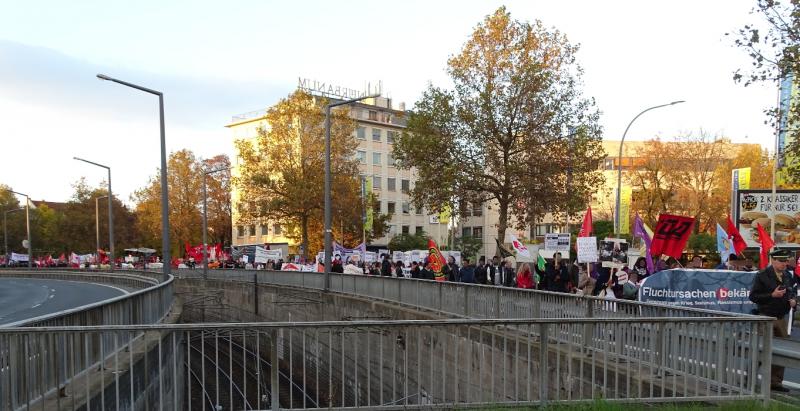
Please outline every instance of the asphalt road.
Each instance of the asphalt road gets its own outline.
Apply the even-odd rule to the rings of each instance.
[[[115,297],[127,293],[123,290],[110,286],[97,284],[45,279],[11,278],[1,278],[0,283],[0,326],[64,310],[78,307]]]

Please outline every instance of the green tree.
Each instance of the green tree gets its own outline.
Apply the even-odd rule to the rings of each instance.
[[[463,237],[456,238],[455,241],[454,249],[460,251],[462,256],[471,259],[469,260],[475,261],[475,257],[482,247],[482,239],[470,236],[461,236]]]
[[[706,233],[700,233],[698,234],[692,234],[688,240],[687,249],[692,250],[697,253],[700,252],[716,252],[717,248],[717,244],[716,237],[710,234]]]
[[[521,228],[532,224],[549,212],[574,212],[584,209],[587,200],[603,178],[598,169],[604,154],[601,144],[601,130],[597,123],[599,115],[592,100],[582,97],[580,79],[582,71],[575,59],[576,48],[557,30],[544,28],[541,22],[530,23],[513,20],[502,6],[478,25],[459,53],[449,59],[447,71],[454,85],[452,90],[429,85],[409,116],[407,129],[394,146],[394,155],[402,168],[414,168],[418,175],[417,183],[410,193],[416,206],[438,212],[454,198],[473,203],[496,201],[499,214],[498,236],[503,239],[512,217],[515,225]]]
[[[210,244],[219,243],[226,245],[231,245],[232,225],[232,215],[230,194],[231,190],[231,163],[229,158],[226,154],[221,154],[202,161],[202,164],[206,171],[215,170],[224,170],[212,173],[207,176],[207,205],[208,227],[208,240]]]
[[[771,83],[776,85],[790,74],[794,76],[795,91],[800,83],[800,22],[800,1],[796,0],[777,1],[773,0],[757,0],[752,13],[759,16],[759,20],[746,25],[734,33],[727,33],[734,37],[734,44],[744,50],[751,59],[751,67],[746,70],[740,69],[735,72],[733,77],[736,82],[746,86],[756,83]],[[800,102],[794,97],[788,113],[788,123],[782,126],[786,134],[786,141],[790,142],[786,148],[786,152],[793,161],[786,164],[787,181],[795,185],[800,184],[800,120]],[[778,125],[781,115],[780,108],[776,107],[764,110],[773,126]]]
[[[4,229],[7,234],[6,239],[8,246],[8,252],[18,252],[21,247],[21,243],[25,236],[25,225],[24,212],[11,212],[22,207],[15,194],[11,193],[12,188],[4,184],[0,184],[0,218],[7,214],[6,226]],[[4,254],[7,251],[3,250]]]
[[[428,250],[428,242],[429,238],[427,234],[423,232],[420,233],[395,235],[389,242],[388,246],[389,250],[393,251]]]
[[[297,91],[268,110],[266,116],[269,128],[259,130],[257,138],[237,141],[236,146],[241,161],[238,167],[238,175],[232,178],[239,194],[235,218],[242,223],[252,223],[270,221],[278,222],[287,228],[287,236],[302,243],[307,258],[310,251],[309,243],[322,244],[322,226],[324,203],[325,106],[328,100],[315,97],[301,91]],[[333,216],[349,216],[348,221],[361,221],[360,186],[358,176],[358,164],[354,154],[357,144],[353,136],[356,126],[346,107],[331,112],[331,153]],[[345,225],[343,220],[334,219],[332,227],[342,229]],[[347,224],[351,231],[354,226],[358,226],[357,237],[362,235],[361,225]]]
[[[170,247],[173,256],[182,256],[185,243],[200,244],[202,240],[202,162],[196,158],[193,152],[187,149],[171,153],[169,157],[167,178],[169,191]],[[144,245],[157,249],[161,249],[161,189],[160,174],[157,170],[146,186],[134,192],[132,199],[136,204],[137,221]]]

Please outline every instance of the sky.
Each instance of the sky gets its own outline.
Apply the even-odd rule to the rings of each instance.
[[[359,89],[368,81],[382,80],[384,94],[411,108],[428,84],[448,87],[447,58],[458,52],[476,25],[503,4],[517,20],[539,21],[564,33],[572,44],[580,44],[577,60],[584,70],[583,95],[594,98],[600,111],[605,140],[619,140],[630,120],[644,108],[681,99],[686,103],[648,112],[633,124],[626,139],[672,138],[701,130],[739,142],[759,144],[772,151],[775,134],[764,122],[763,110],[774,106],[778,92],[772,84],[746,87],[732,82],[733,72],[751,63],[725,34],[759,19],[750,13],[755,0],[688,1],[432,1],[146,1],[0,1],[0,182],[37,200],[66,201],[73,193],[72,184],[84,176],[94,186],[106,179],[106,170],[73,160],[77,156],[112,167],[112,191],[125,202],[155,174],[160,164],[158,102],[155,96],[95,78],[98,72],[164,92],[167,151],[189,148],[204,159],[222,153],[233,154],[231,131],[224,127],[234,115],[268,107],[296,89],[299,76]]]

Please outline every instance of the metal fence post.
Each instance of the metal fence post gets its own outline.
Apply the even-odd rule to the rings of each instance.
[[[765,407],[768,406],[770,400],[771,386],[772,349],[771,344],[773,336],[773,322],[762,322],[764,329],[762,336],[763,340],[762,349],[760,353],[761,359],[761,368],[760,372],[761,376],[761,393],[763,396],[763,402]]]
[[[442,310],[443,304],[443,282],[437,282],[438,286],[438,309],[441,313]]]
[[[470,313],[470,307],[469,305],[470,301],[469,296],[470,292],[468,291],[472,288],[469,286],[463,286],[464,290],[464,313],[465,317],[469,317]]]
[[[586,352],[590,352],[593,344],[594,330],[594,323],[585,323],[583,329],[583,350]],[[594,299],[587,299],[586,318],[594,318]]]
[[[270,333],[270,361],[271,389],[270,393],[271,405],[272,410],[280,410],[279,397],[279,369],[278,346],[278,330],[276,329]]]
[[[540,361],[539,390],[539,398],[542,406],[546,406],[548,398],[548,328],[549,324],[543,323],[539,325],[540,333],[540,356],[539,363]]]
[[[501,291],[503,291],[499,288],[496,288],[495,291],[496,298],[495,299],[495,313],[494,318],[497,319],[501,318],[500,313],[501,295]]]

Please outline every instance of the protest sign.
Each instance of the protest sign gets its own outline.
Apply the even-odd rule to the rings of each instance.
[[[672,305],[684,306],[747,314],[753,314],[756,307],[749,299],[749,294],[756,272],[749,272],[722,270],[683,269],[673,269],[657,272],[644,280],[639,290],[639,300],[645,302],[654,302]]]
[[[597,241],[596,237],[577,237],[577,257],[579,263],[593,263],[598,261],[598,256]]]
[[[545,236],[545,250],[552,251],[569,251],[570,241],[571,234],[567,233],[546,233]]]

